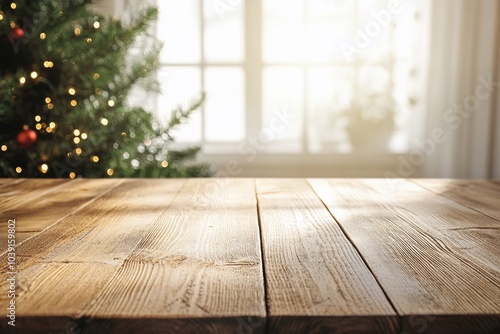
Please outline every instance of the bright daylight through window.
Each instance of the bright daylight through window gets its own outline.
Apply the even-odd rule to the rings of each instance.
[[[164,43],[160,81],[165,94],[159,97],[158,112],[161,116],[177,105],[186,103],[204,91],[207,95],[203,108],[175,134],[179,142],[203,144],[206,151],[215,148],[221,152],[232,152],[250,136],[260,134],[267,137],[264,152],[295,153],[299,154],[372,152],[399,153],[408,150],[412,133],[415,129],[412,119],[419,111],[422,99],[420,90],[424,69],[421,61],[425,58],[424,27],[427,14],[422,1],[340,0],[158,0],[159,9],[158,36]],[[281,124],[274,124],[276,114],[287,115]]]

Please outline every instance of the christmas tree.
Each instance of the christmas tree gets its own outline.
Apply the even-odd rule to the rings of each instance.
[[[147,8],[128,24],[96,14],[91,8],[92,0],[0,0],[0,177],[188,177],[210,175],[209,166],[195,162],[199,147],[173,150],[171,130],[187,119],[202,103],[202,99],[194,101],[190,107],[173,110],[169,124],[162,127],[141,107],[129,106],[126,101],[131,90],[138,85],[155,90],[155,72],[159,65],[159,47],[155,46],[140,57],[130,57],[130,50],[136,41],[147,32],[148,27],[157,17],[157,8]]]

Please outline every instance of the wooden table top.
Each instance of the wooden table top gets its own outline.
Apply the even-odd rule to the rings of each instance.
[[[285,333],[500,333],[500,181],[448,180],[318,179],[215,179],[172,179],[0,180],[0,264],[2,276],[0,282],[0,333]],[[9,234],[15,224],[16,249],[7,249]],[[15,300],[15,327],[9,325],[8,308]],[[15,281],[15,298],[7,295],[12,277]]]

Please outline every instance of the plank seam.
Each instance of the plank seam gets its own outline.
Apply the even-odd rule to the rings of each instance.
[[[256,181],[254,178],[253,182],[254,186],[254,192],[256,200],[257,217],[258,223],[260,247],[261,263],[264,287],[264,295],[265,313],[266,311],[265,320],[266,324],[265,325],[265,333],[270,333],[270,320],[269,318],[270,314],[269,310],[268,287],[268,282],[265,268],[266,268],[265,262],[264,249],[264,244],[262,223],[259,204],[259,199],[257,189]]]
[[[368,270],[377,283],[384,295],[390,305],[392,309],[398,317],[399,330],[403,329],[402,328],[403,315],[398,312],[394,304],[386,291],[370,266],[356,245],[350,237],[344,228],[337,219],[333,213],[326,204],[321,197],[315,190],[311,183],[307,179],[307,184],[316,195],[339,227],[342,232],[347,239],[353,247],[360,257]]]
[[[38,233],[18,243],[16,247],[18,247],[28,241],[40,235],[44,232],[50,229],[68,217],[83,209],[84,208],[88,205],[94,202],[98,199],[111,191],[123,183],[123,180],[122,180],[115,185],[109,188],[105,191],[86,202],[84,203],[79,207],[73,211],[62,217],[56,221],[52,224],[46,227]],[[7,251],[0,253],[0,256],[6,255]],[[71,183],[71,181],[67,182],[62,184],[62,185],[66,185]],[[61,185],[58,185],[58,186],[52,189],[52,190],[56,188],[61,187]]]
[[[407,181],[409,181],[421,188],[430,192],[433,194],[440,196],[448,200],[450,200],[465,208],[471,209],[472,210],[485,216],[498,222],[500,222],[500,220],[499,219],[492,216],[473,207],[460,202],[456,200],[441,193],[439,193],[429,188],[424,185],[420,184],[416,181],[411,179],[407,179]]]

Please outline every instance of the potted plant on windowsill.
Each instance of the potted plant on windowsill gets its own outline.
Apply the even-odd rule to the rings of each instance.
[[[384,94],[376,93],[370,95],[363,101],[354,101],[340,113],[346,120],[345,130],[353,151],[387,151],[396,128],[395,115],[395,104],[390,94]]]

